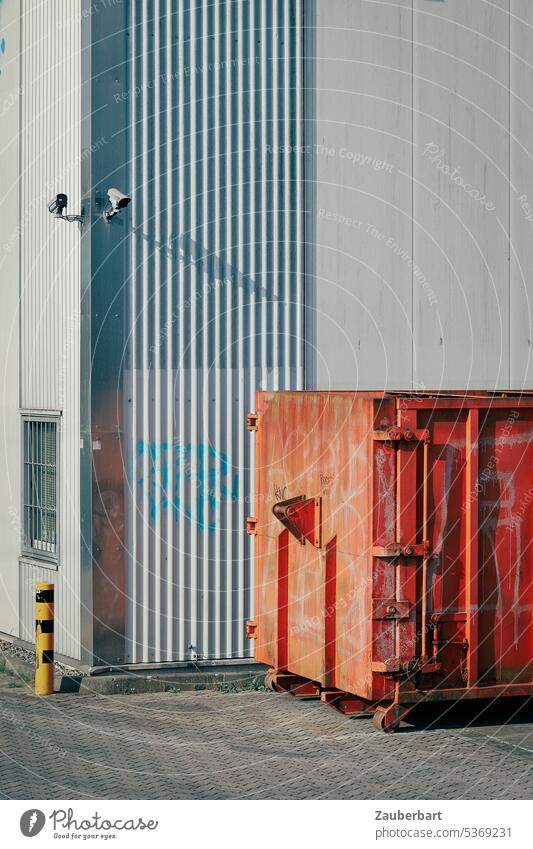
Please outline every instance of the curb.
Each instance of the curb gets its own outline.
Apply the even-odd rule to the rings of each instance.
[[[63,675],[59,681],[58,692],[63,693],[70,693],[108,695],[132,695],[142,693],[182,692],[209,690],[227,692],[237,692],[243,690],[264,690],[263,678],[268,668],[262,664],[254,662],[236,665],[168,670],[111,672],[92,676]]]

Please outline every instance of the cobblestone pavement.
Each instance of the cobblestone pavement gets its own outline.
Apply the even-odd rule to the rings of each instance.
[[[21,799],[132,798],[190,799],[201,798],[308,798],[449,799],[474,798],[531,798],[533,794],[533,711],[508,700],[503,706],[481,713],[479,705],[458,710],[428,708],[393,736],[377,732],[368,717],[344,717],[320,702],[299,700],[266,692],[221,693],[201,692],[119,696],[57,695],[41,700],[29,692],[5,690],[0,692],[0,797]]]

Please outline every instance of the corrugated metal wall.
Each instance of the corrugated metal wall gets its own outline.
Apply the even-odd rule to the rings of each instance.
[[[20,553],[20,425],[19,402],[19,350],[18,327],[19,305],[19,224],[20,196],[19,167],[20,57],[20,27],[18,2],[4,3],[0,7],[0,30],[4,48],[0,52],[0,110],[2,131],[0,181],[0,277],[2,284],[0,319],[0,361],[2,365],[0,396],[0,477],[2,484],[0,491],[0,631],[17,636],[19,632],[19,570],[18,557]]]
[[[303,388],[302,163],[302,9],[299,0],[219,2],[165,2],[132,2],[128,38],[132,71],[128,90],[132,208],[131,266],[124,424],[128,471],[127,516],[127,627],[126,660],[134,662],[178,659],[243,657],[253,654],[243,628],[251,606],[250,542],[243,532],[253,493],[251,441],[245,427],[246,413],[254,407],[254,388]]]
[[[35,566],[26,560],[20,569],[20,637],[31,642],[34,637],[34,587],[37,580],[55,581],[57,611],[56,652],[79,658],[79,569],[80,553],[79,530],[79,358],[80,238],[79,225],[55,221],[47,209],[48,202],[57,192],[66,192],[69,198],[69,212],[78,213],[80,206],[80,32],[81,8],[79,0],[24,0],[21,4],[21,200],[20,233],[21,275],[20,308],[21,357],[20,405],[26,410],[61,410],[60,442],[60,564],[57,572]]]

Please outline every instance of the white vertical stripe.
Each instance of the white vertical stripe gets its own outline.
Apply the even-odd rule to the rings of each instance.
[[[262,293],[261,316],[261,388],[266,389],[268,376],[268,353],[269,349],[268,336],[268,316],[269,308],[268,295],[270,282],[267,272],[268,246],[267,178],[267,165],[268,161],[267,146],[267,131],[269,119],[269,101],[267,64],[268,64],[268,46],[270,39],[270,33],[267,27],[267,4],[261,3],[261,26],[260,30],[261,52],[261,60],[260,64],[261,72],[261,113],[262,119],[260,124],[261,140],[260,160],[261,164],[261,209],[260,213],[261,225],[261,268],[260,281]]]
[[[238,138],[239,161],[237,166],[238,204],[237,212],[238,242],[238,268],[242,276],[241,284],[237,286],[238,303],[237,326],[238,350],[237,354],[238,390],[237,420],[234,427],[237,435],[237,465],[243,472],[239,477],[239,483],[237,495],[237,510],[235,510],[237,536],[236,557],[237,566],[236,575],[238,594],[237,606],[234,612],[235,622],[231,625],[236,626],[244,621],[244,529],[243,478],[247,477],[244,446],[245,425],[244,398],[245,378],[244,347],[247,343],[245,336],[248,331],[248,326],[244,327],[244,310],[249,307],[248,286],[249,288],[248,268],[245,264],[244,242],[246,238],[245,230],[248,226],[248,221],[244,217],[245,198],[248,194],[248,186],[245,182],[249,176],[243,171],[246,154],[244,148],[244,113],[245,95],[243,83],[244,43],[246,36],[243,21],[243,1],[239,0],[237,10],[238,52],[238,65],[236,95],[237,103]],[[233,649],[241,657],[244,650],[244,629],[237,626]]]
[[[296,389],[300,390],[304,388],[304,363],[303,359],[304,337],[303,321],[304,301],[304,276],[303,257],[305,248],[304,243],[304,205],[302,201],[305,195],[305,189],[302,164],[303,160],[303,154],[299,154],[295,157],[296,163],[296,193],[294,214],[291,219],[295,221],[296,238],[295,242],[296,262],[294,271],[295,287],[296,291],[294,300],[295,344]],[[303,100],[304,96],[303,81],[303,26],[297,22],[303,22],[303,13],[302,0],[296,0],[295,7],[296,31],[296,54],[294,59],[295,69],[295,97],[296,103],[295,134],[297,150],[303,149],[305,141],[304,130]]]
[[[294,347],[292,312],[291,304],[293,299],[292,288],[296,282],[292,280],[291,267],[291,254],[293,247],[291,238],[292,216],[292,187],[294,154],[291,150],[291,131],[294,121],[291,111],[291,73],[290,51],[291,29],[290,16],[291,8],[289,3],[283,3],[283,27],[280,31],[280,40],[283,44],[282,52],[283,72],[283,88],[278,95],[283,102],[283,111],[284,179],[283,194],[284,206],[283,210],[284,222],[283,240],[284,256],[283,274],[284,348],[284,363],[285,371],[282,387],[286,388],[286,370],[290,369],[291,359],[291,352]]]
[[[201,428],[202,436],[201,443],[203,447],[202,494],[204,509],[202,536],[202,602],[201,611],[202,627],[201,654],[208,654],[210,617],[209,608],[209,526],[211,519],[211,509],[208,495],[210,484],[206,471],[209,467],[209,450],[211,446],[210,433],[210,422],[208,342],[212,329],[209,323],[208,305],[211,297],[206,287],[210,260],[207,239],[209,228],[210,199],[208,194],[209,164],[210,151],[208,146],[210,137],[208,120],[208,111],[210,104],[209,73],[204,70],[201,77],[202,81],[202,140],[201,153],[203,204],[202,231],[204,237],[197,240],[201,243],[206,257],[200,267],[200,278],[199,283],[202,293],[200,301],[202,305],[202,380]],[[208,4],[204,4],[202,10],[202,64],[205,69],[209,59]]]
[[[259,54],[257,42],[257,25],[255,3],[251,1],[249,8],[248,52],[249,58],[249,86],[247,96],[247,119],[249,123],[248,179],[249,203],[250,214],[249,219],[249,271],[250,281],[249,296],[250,306],[249,315],[250,361],[248,395],[250,410],[244,413],[255,410],[255,392],[259,375],[257,367],[256,316],[258,287],[260,283],[258,279],[258,269],[256,264],[257,240],[259,236],[255,211],[257,202],[256,182],[258,178],[257,160],[258,156],[256,146],[260,140],[257,131],[255,116],[257,77],[255,57]],[[250,467],[249,490],[250,496],[255,497],[255,458],[254,454],[255,440],[249,439],[248,443],[250,451],[248,460]],[[246,601],[251,616],[253,614],[253,594],[250,584]],[[255,505],[244,503],[244,523],[248,515],[254,515]],[[248,557],[253,554],[253,537],[248,537]],[[245,647],[245,653],[251,652],[251,647]]]
[[[142,367],[142,408],[141,413],[143,424],[142,430],[145,446],[153,444],[150,422],[151,406],[149,402],[150,388],[149,354],[147,342],[149,335],[149,327],[150,291],[149,266],[149,242],[146,237],[150,230],[149,211],[149,182],[150,176],[148,166],[149,138],[148,101],[146,85],[148,66],[143,63],[140,82],[143,91],[140,96],[142,107],[141,119],[142,161],[141,183],[142,203],[142,217],[141,226],[143,235],[141,268],[142,290],[142,302],[138,306],[139,311],[137,317],[142,329],[141,335],[142,351],[141,357]],[[144,501],[142,505],[142,562],[140,566],[142,574],[141,612],[142,622],[142,644],[140,658],[143,663],[149,661],[149,616],[148,612],[150,601],[150,516]],[[148,0],[142,0],[141,50],[144,57],[148,57],[148,27],[149,7]],[[143,461],[143,480],[150,480],[151,451],[145,448],[142,455]]]
[[[224,213],[221,204],[222,167],[221,158],[221,136],[225,132],[221,115],[221,101],[220,74],[214,74],[214,115],[214,202],[215,231],[214,238],[214,258],[217,268],[216,274],[220,275],[219,285],[215,285],[214,308],[215,312],[214,323],[214,348],[215,354],[213,366],[215,370],[215,390],[214,419],[215,449],[222,444],[223,426],[222,408],[223,386],[220,369],[222,308],[226,283],[226,276],[221,262],[217,262],[221,255],[221,217]],[[214,630],[213,651],[215,657],[221,657],[221,629],[222,611],[221,607],[222,589],[221,583],[223,530],[215,534],[214,557],[214,583],[213,587],[214,599]],[[225,52],[221,49],[221,18],[222,12],[220,6],[214,6],[214,64],[219,68],[221,55]]]
[[[271,212],[273,220],[271,239],[272,245],[272,308],[273,316],[270,328],[270,345],[272,353],[273,382],[272,388],[276,390],[280,388],[279,372],[280,358],[280,350],[283,346],[283,338],[278,342],[274,335],[279,328],[281,316],[280,301],[282,290],[280,286],[280,265],[279,261],[280,227],[279,215],[280,203],[280,195],[278,190],[280,170],[279,166],[280,156],[280,147],[283,141],[283,127],[279,121],[279,63],[279,33],[278,0],[273,0],[271,6],[272,12],[270,37],[272,44],[271,73],[272,121],[272,180],[271,193],[272,197]],[[278,130],[279,135],[274,134],[274,127]]]
[[[186,408],[185,387],[185,369],[186,329],[189,325],[189,316],[185,317],[184,268],[189,257],[181,257],[181,245],[186,230],[190,225],[185,216],[185,149],[190,143],[185,127],[185,14],[184,3],[180,3],[178,39],[179,51],[178,67],[179,83],[178,105],[179,113],[178,202],[178,226],[176,242],[178,273],[177,283],[179,322],[177,367],[178,371],[178,401],[179,420],[177,450],[181,450],[186,443],[185,412]],[[185,632],[186,618],[185,601],[186,597],[185,546],[185,520],[184,516],[185,492],[185,478],[183,468],[180,465],[179,480],[178,534],[179,564],[178,574],[179,588],[178,619],[178,658],[187,658]]]
[[[137,502],[137,481],[139,477],[137,446],[139,437],[138,430],[138,389],[136,380],[131,380],[131,413],[129,417],[131,429],[130,450],[125,453],[131,457],[131,492],[126,492],[126,497],[132,500],[133,508],[129,511],[130,521],[127,526],[127,548],[132,566],[126,570],[127,607],[126,634],[126,661],[131,662],[138,660],[137,648],[139,640],[137,611],[139,602],[137,577],[139,572],[138,553],[138,517],[143,505]],[[130,242],[130,275],[129,282],[130,298],[129,331],[126,335],[126,342],[129,346],[130,352],[129,364],[132,372],[137,366],[137,321],[136,288],[137,242],[133,238]],[[139,198],[139,188],[137,184],[137,134],[136,130],[137,110],[131,106],[131,119],[134,130],[130,135],[130,185],[133,198]],[[135,58],[138,50],[135,11],[132,4],[130,15],[131,56]],[[130,90],[135,91],[137,80],[137,63],[134,58],[130,65]],[[137,229],[140,223],[138,203],[133,203],[131,211],[133,228]]]
[[[153,110],[155,118],[153,122],[154,136],[154,173],[162,176],[154,180],[152,190],[153,206],[150,210],[149,226],[154,228],[156,247],[153,252],[154,278],[156,282],[154,289],[154,329],[150,337],[155,341],[153,357],[154,379],[154,441],[160,454],[158,466],[162,469],[166,458],[163,451],[164,436],[162,429],[161,406],[162,402],[161,379],[161,346],[157,331],[161,326],[161,224],[163,213],[161,202],[161,181],[164,177],[161,159],[161,124],[159,118],[161,111],[161,67],[160,20],[161,12],[159,0],[153,0],[152,7],[153,20],[151,25],[154,62]],[[153,600],[154,608],[153,612],[145,607],[146,615],[153,616],[155,624],[154,633],[154,645],[150,647],[153,659],[161,660],[162,579],[161,558],[162,541],[161,532],[162,509],[156,512],[153,559],[153,579],[154,585]],[[163,474],[161,470],[159,477],[163,488]],[[151,405],[151,399],[145,398],[145,403]],[[150,348],[149,340],[145,339],[145,345]],[[164,492],[161,491],[160,499],[164,499]]]
[[[175,89],[172,77],[174,70],[173,59],[174,49],[172,0],[166,0],[166,58],[165,72],[167,77],[165,110],[166,116],[166,134],[165,151],[167,222],[166,303],[166,439],[169,449],[167,496],[169,506],[167,510],[166,533],[166,569],[167,577],[166,630],[166,648],[164,659],[168,661],[173,658],[174,642],[174,600],[176,575],[174,565],[174,501],[176,496],[175,489],[175,466],[173,461],[175,438],[174,431],[173,374],[172,361],[173,363],[175,325],[173,319],[173,313],[176,305],[173,299],[172,277],[174,270],[174,260],[171,250],[171,239],[176,223],[174,215],[173,172],[173,153],[175,142],[173,138],[173,100]]]
[[[191,0],[189,8],[191,56],[190,89],[190,106],[189,110],[190,124],[190,221],[186,228],[190,232],[193,258],[190,265],[191,293],[189,337],[190,355],[190,399],[189,438],[198,433],[197,396],[197,350],[199,329],[197,292],[198,286],[198,264],[196,256],[201,244],[201,234],[196,225],[199,199],[197,177],[202,152],[198,150],[199,129],[197,125],[198,75],[197,68],[199,39],[200,35],[197,30],[196,14],[197,4],[196,0]],[[192,486],[189,487],[190,509],[192,516],[190,527],[190,552],[198,553],[198,484],[199,480],[198,441],[190,453],[191,475]],[[189,638],[193,653],[197,650],[198,635],[198,562],[197,557],[189,557]]]
[[[232,170],[233,160],[232,132],[234,120],[232,82],[232,66],[229,62],[226,66],[226,112],[225,116],[226,126],[226,211],[226,239],[225,252],[226,264],[231,267],[233,263],[233,208],[232,204],[234,175]],[[233,457],[232,446],[233,442],[232,365],[233,351],[232,294],[233,288],[236,284],[235,276],[232,270],[225,288],[226,322],[226,349],[225,353],[226,369],[225,425],[226,431],[225,452],[230,459],[230,465],[233,466]],[[232,506],[231,501],[227,501],[224,516],[226,539],[226,551],[225,566],[226,574],[225,597],[225,644],[224,653],[227,657],[231,649],[233,633],[232,625],[233,613],[233,569]],[[226,29],[226,58],[232,55],[232,3],[225,3],[226,19],[225,23]]]

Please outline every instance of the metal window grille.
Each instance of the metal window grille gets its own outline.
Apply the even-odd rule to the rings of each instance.
[[[23,420],[23,447],[24,469],[23,502],[24,521],[23,528],[23,552],[45,558],[56,559],[58,554],[58,432],[57,421],[46,419],[28,419]]]

